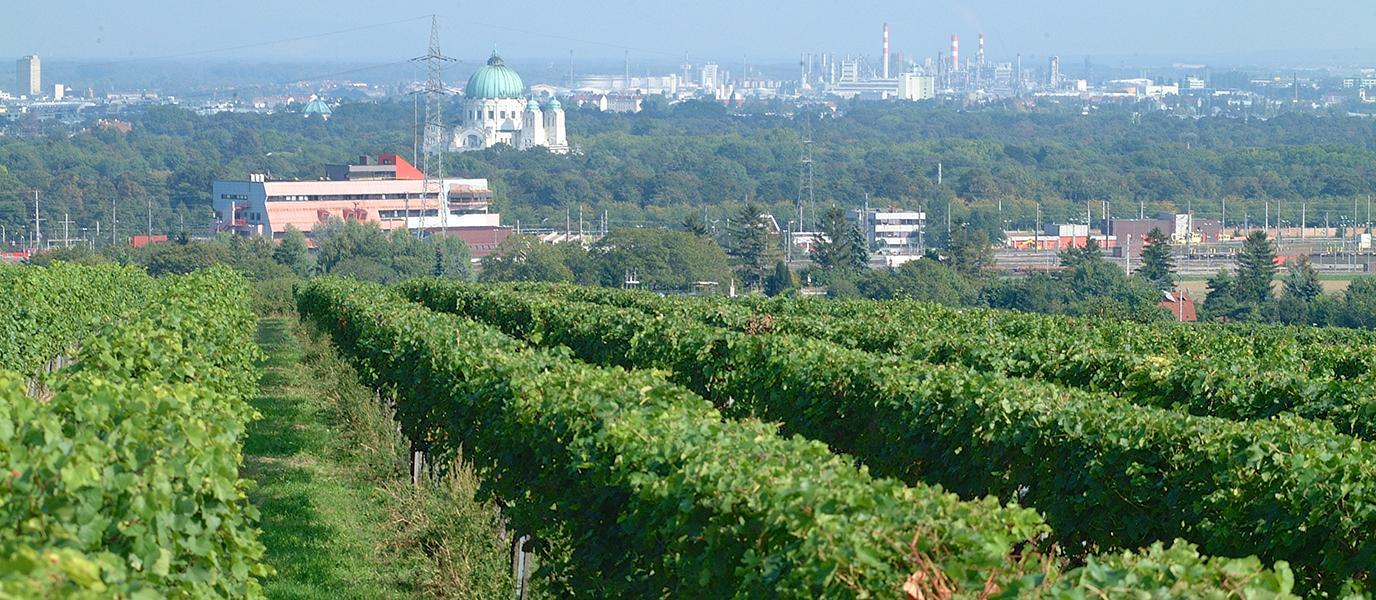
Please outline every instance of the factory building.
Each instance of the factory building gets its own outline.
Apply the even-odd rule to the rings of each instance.
[[[935,78],[930,76],[924,76],[913,73],[904,73],[899,76],[897,97],[904,100],[915,101],[926,100],[935,98]]]

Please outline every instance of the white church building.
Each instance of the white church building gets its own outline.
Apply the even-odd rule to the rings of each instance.
[[[558,99],[553,99],[543,106],[533,96],[527,97],[523,81],[514,70],[506,66],[500,56],[494,52],[485,65],[477,70],[466,83],[463,114],[459,125],[455,128],[449,147],[454,151],[480,150],[500,144],[506,144],[523,150],[535,147],[546,147],[550,152],[567,153],[569,148],[565,130],[565,113]]]

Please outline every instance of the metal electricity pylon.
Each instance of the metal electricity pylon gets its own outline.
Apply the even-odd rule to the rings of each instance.
[[[455,60],[442,54],[439,42],[439,31],[437,14],[432,16],[428,51],[426,55],[412,60],[424,63],[427,69],[427,80],[422,91],[425,96],[425,120],[421,147],[422,153],[422,167],[425,177],[422,197],[427,198],[433,192],[438,205],[442,231],[447,234],[448,209],[445,205],[441,188],[443,179],[443,154],[445,147],[442,107],[446,90],[443,83],[443,72],[445,64]],[[410,214],[407,218],[408,228]]]

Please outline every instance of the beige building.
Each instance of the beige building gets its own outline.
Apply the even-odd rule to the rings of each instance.
[[[899,98],[911,101],[927,100],[935,98],[935,79],[930,76],[925,76],[912,73],[904,73],[899,76]]]

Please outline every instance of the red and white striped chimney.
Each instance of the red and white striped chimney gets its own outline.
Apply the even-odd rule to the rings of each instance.
[[[959,51],[959,45],[958,34],[953,33],[951,37],[951,62],[952,70],[956,71],[960,70]]]
[[[981,66],[983,66],[985,62],[985,42],[984,35],[982,32],[978,34],[978,40],[977,63]]]
[[[888,79],[890,76],[890,57],[889,34],[889,30],[886,21],[883,25],[882,69],[884,79]]]

